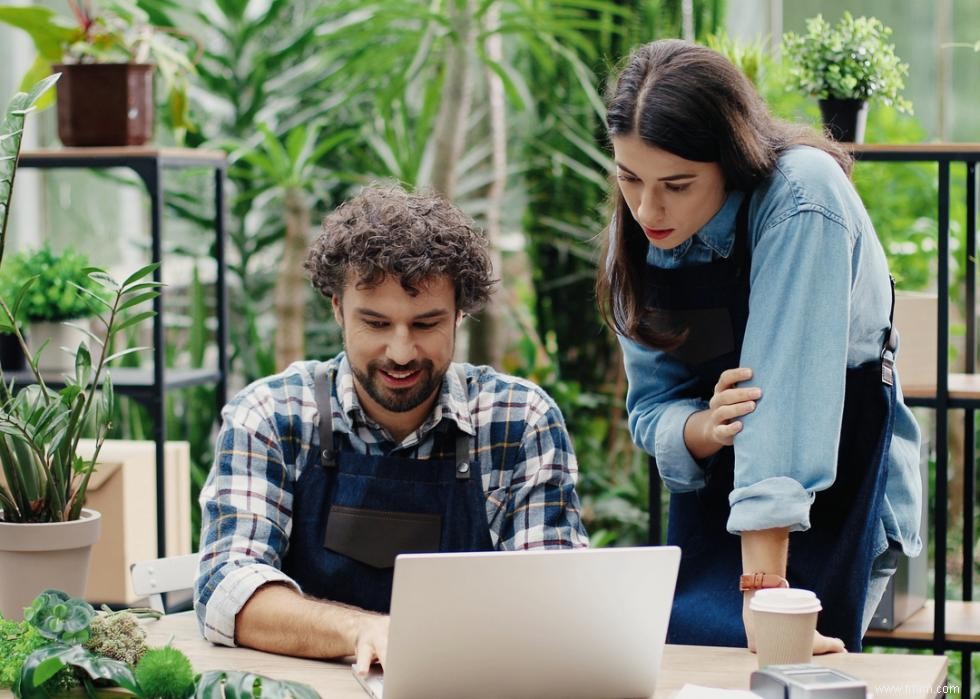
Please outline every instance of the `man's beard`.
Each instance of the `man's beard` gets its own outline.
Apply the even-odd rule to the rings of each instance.
[[[436,374],[432,360],[424,360],[403,366],[377,361],[368,363],[366,373],[352,365],[351,369],[359,384],[373,400],[386,410],[397,413],[407,412],[421,405],[439,388],[448,369],[448,365]],[[415,384],[404,389],[392,388],[385,385],[379,375],[382,370],[393,373],[421,371],[421,375]]]

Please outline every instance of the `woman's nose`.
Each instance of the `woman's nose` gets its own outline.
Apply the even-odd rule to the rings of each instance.
[[[646,225],[652,225],[662,220],[665,213],[665,208],[661,198],[653,192],[645,192],[642,197],[638,212],[640,221]]]

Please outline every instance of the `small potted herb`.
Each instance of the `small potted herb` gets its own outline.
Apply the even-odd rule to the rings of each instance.
[[[69,371],[74,367],[75,353],[61,348],[72,350],[87,339],[87,321],[103,310],[103,304],[107,299],[103,288],[88,275],[90,264],[86,256],[72,249],[66,249],[59,254],[46,245],[37,251],[23,251],[7,259],[0,269],[0,297],[13,299],[21,287],[33,280],[19,306],[18,321],[21,327],[27,327],[27,334],[34,349],[41,351],[38,367],[43,371]]]
[[[783,36],[783,53],[789,64],[790,87],[817,97],[825,126],[833,137],[841,141],[862,142],[869,100],[878,100],[903,112],[911,113],[911,103],[900,95],[910,66],[899,59],[888,39],[892,32],[874,17],[854,17],[846,11],[838,23],[832,27],[821,15],[806,20],[806,32],[801,35],[790,32]]]

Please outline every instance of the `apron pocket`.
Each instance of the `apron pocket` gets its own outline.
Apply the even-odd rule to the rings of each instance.
[[[439,551],[441,536],[441,516],[437,514],[409,513],[362,509],[335,505],[330,508],[325,529],[323,544],[325,548],[376,568],[389,568],[394,566],[395,558],[399,553],[427,553]]]

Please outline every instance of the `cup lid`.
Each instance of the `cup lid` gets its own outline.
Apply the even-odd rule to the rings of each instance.
[[[769,588],[756,591],[750,602],[750,609],[754,611],[797,614],[817,612],[822,609],[820,602],[815,593],[809,590],[794,588]]]

